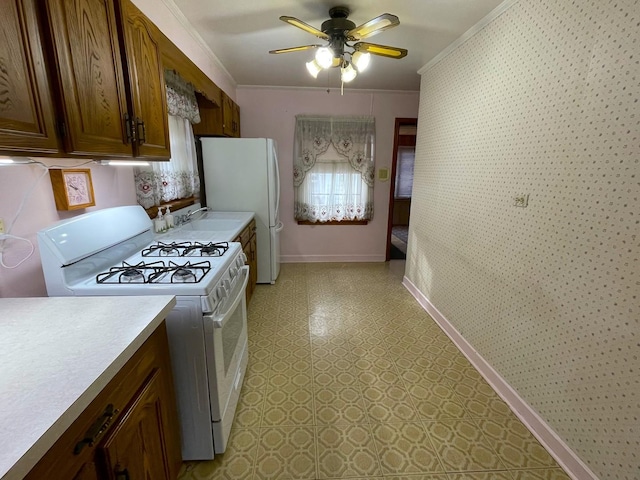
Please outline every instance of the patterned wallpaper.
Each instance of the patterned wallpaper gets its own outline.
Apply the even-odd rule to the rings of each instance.
[[[640,1],[634,0],[521,0],[422,76],[418,137],[406,275],[439,310],[601,479],[640,479],[640,15]],[[515,206],[515,197],[528,195],[528,207]]]

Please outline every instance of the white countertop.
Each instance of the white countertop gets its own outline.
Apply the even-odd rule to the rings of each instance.
[[[0,299],[0,479],[21,479],[38,461],[133,355],[160,324],[175,304],[175,296],[161,296],[17,298]]]
[[[207,211],[200,213],[193,214],[192,220],[184,224],[157,235],[157,240],[166,242],[175,241],[203,241],[220,242],[230,242],[236,239],[241,232],[250,222],[255,216],[255,212],[228,212]]]

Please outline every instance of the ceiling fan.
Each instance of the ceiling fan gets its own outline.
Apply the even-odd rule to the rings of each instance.
[[[328,45],[313,44],[268,51],[272,54],[278,54],[317,49],[315,59],[306,64],[309,73],[315,78],[322,69],[337,67],[341,67],[341,78],[343,82],[348,82],[354,79],[358,72],[362,72],[368,65],[371,54],[400,60],[408,54],[407,49],[359,41],[396,26],[400,23],[397,16],[387,13],[378,16],[358,26],[348,18],[350,11],[347,7],[337,6],[329,10],[330,19],[322,23],[320,30],[294,17],[281,15],[280,20],[303,30],[323,40],[328,41]],[[350,59],[344,58],[346,53]]]

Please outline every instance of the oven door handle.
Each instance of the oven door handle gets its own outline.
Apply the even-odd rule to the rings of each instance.
[[[224,312],[207,315],[204,316],[205,320],[210,320],[214,328],[223,328],[228,319],[230,318],[240,302],[245,298],[245,291],[249,277],[249,266],[246,265],[240,268],[240,274],[242,278],[241,288],[238,288],[239,282],[237,283],[232,293],[227,300],[233,299],[230,305]],[[236,298],[232,298],[234,294]]]

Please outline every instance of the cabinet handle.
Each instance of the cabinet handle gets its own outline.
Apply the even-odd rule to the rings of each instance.
[[[144,121],[136,117],[136,124],[138,136],[138,143],[141,145],[145,143],[146,143],[146,129]]]
[[[132,120],[128,113],[125,113],[124,116],[125,127],[126,131],[126,134],[127,144],[135,142],[135,132],[132,125]]]
[[[120,470],[120,468],[118,464],[114,472],[116,480],[130,480],[130,476],[128,470],[125,468],[124,470]]]
[[[84,438],[75,445],[73,453],[78,456],[86,445],[93,446],[98,438],[108,429],[114,416],[120,411],[114,408],[113,404],[108,404],[103,413],[94,423],[85,434]]]

